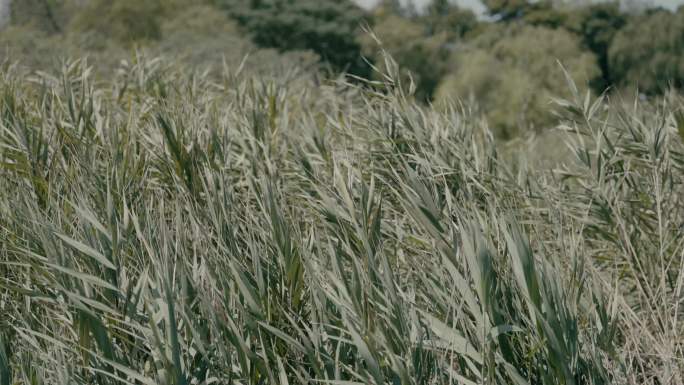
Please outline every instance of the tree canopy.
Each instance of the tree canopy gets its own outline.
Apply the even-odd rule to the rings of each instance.
[[[90,41],[107,41],[106,37],[113,38],[119,42],[126,44],[142,40],[158,40],[161,36],[161,26],[164,9],[162,0],[119,0],[115,1],[101,0],[95,0],[90,2],[75,16],[71,26],[79,31],[86,31],[97,35]]]
[[[677,13],[673,13],[662,10],[647,13],[633,19],[621,30],[617,33],[610,47],[608,55],[609,64],[615,76],[614,80],[622,85],[635,85],[642,91],[648,93],[658,93],[671,86],[681,89],[684,85],[684,7],[680,7]]]
[[[250,33],[254,42],[263,47],[270,47],[282,50],[311,50],[337,70],[344,70],[357,75],[368,75],[368,68],[361,56],[361,46],[358,40],[364,18],[364,12],[350,0],[220,0],[220,4]]]
[[[585,84],[600,74],[595,55],[582,50],[579,38],[565,30],[523,25],[519,26],[501,27],[488,33],[505,36],[494,40],[489,36],[481,36],[478,44],[454,52],[451,61],[454,66],[437,90],[436,98],[438,102],[448,102],[452,100],[474,100],[489,118],[490,125],[501,137],[508,138],[514,137],[527,127],[537,129],[549,125],[553,117],[548,111],[548,102],[552,96],[559,96],[567,93],[567,85],[559,62],[565,67],[573,79],[579,84]]]

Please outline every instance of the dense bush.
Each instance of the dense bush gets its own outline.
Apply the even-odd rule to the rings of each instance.
[[[553,96],[563,95],[567,89],[560,62],[580,85],[586,84],[599,75],[595,57],[581,49],[579,40],[569,32],[562,30],[553,30],[543,27],[502,27],[498,30],[491,30],[489,34],[479,36],[474,48],[465,46],[452,53],[453,68],[437,90],[437,101],[472,100],[488,118],[490,124],[498,135],[505,138],[514,137],[528,129],[544,129],[552,125],[555,120],[548,107],[549,102]],[[509,36],[500,38],[501,33]]]
[[[62,33],[47,32],[31,23],[20,25],[14,24],[0,33],[0,62],[6,60],[28,70],[49,70],[61,67],[64,60],[76,57],[87,57],[99,64],[94,67],[97,76],[109,77],[122,61],[130,60],[132,49],[144,56],[163,56],[169,61],[182,64],[188,69],[203,71],[209,69],[215,74],[225,65],[231,68],[247,67],[253,72],[271,76],[277,73],[285,76],[286,72],[296,73],[303,68],[310,69],[319,68],[319,58],[310,51],[293,51],[281,53],[273,49],[262,49],[255,45],[240,29],[237,23],[224,12],[208,4],[201,2],[189,4],[181,0],[162,0],[156,3],[137,5],[132,2],[111,3],[101,9],[97,4],[70,0],[63,3],[61,8],[56,8],[61,16],[70,13],[71,17],[64,17],[64,29]],[[133,23],[145,28],[147,22],[154,23],[155,38],[134,29],[128,30],[126,25]],[[145,12],[126,15],[124,9],[152,11],[160,7],[161,13],[148,20]],[[103,12],[113,17],[103,22],[97,15]],[[128,32],[114,33],[118,30]]]
[[[49,33],[61,32],[63,30],[66,16],[65,12],[60,12],[62,8],[57,6],[57,2],[53,0],[24,0],[16,1],[10,2],[10,20],[14,25],[29,26],[42,32]]]
[[[35,28],[27,26],[17,26],[11,25],[0,32],[0,57],[5,60],[21,60],[24,64],[33,68],[48,68],[57,60],[58,48],[64,50],[64,46],[61,47],[52,36],[45,32]]]
[[[609,48],[612,43],[615,36],[625,24],[629,16],[619,10],[619,4],[615,3],[609,3],[607,4],[596,4],[575,10],[572,14],[571,20],[567,23],[568,29],[579,34],[582,38],[583,44],[596,55],[601,70],[602,76],[593,85],[596,90],[600,92],[604,91],[612,85],[619,82],[621,74],[613,72],[609,62],[608,53]]]
[[[483,0],[484,5],[487,7],[488,13],[492,16],[504,21],[506,21],[519,18],[524,16],[527,10],[535,6],[532,1],[526,0]],[[546,3],[542,1],[538,3]]]
[[[362,10],[350,0],[215,0],[220,4],[250,33],[254,42],[261,47],[276,48],[283,51],[292,50],[311,50],[336,69],[363,76],[368,75],[368,68],[360,54],[361,48],[357,39],[364,16]]]
[[[680,7],[677,13],[662,11],[650,12],[634,19],[619,32],[610,46],[609,59],[612,71],[622,85],[636,85],[641,91],[652,94],[659,93],[671,86],[681,89],[684,85],[684,7]]]
[[[423,25],[415,21],[403,18],[393,14],[390,14],[377,19],[373,27],[373,35],[365,35],[362,39],[363,52],[365,56],[374,60],[378,66],[385,66],[382,59],[383,51],[391,54],[401,70],[401,76],[404,83],[414,82],[417,88],[416,97],[422,101],[429,101],[447,69],[444,64],[448,56],[448,52],[445,47],[447,41],[446,36],[442,34],[426,37]]]
[[[436,35],[442,33],[446,34],[447,39],[451,41],[461,39],[474,30],[480,25],[475,14],[471,10],[461,8],[447,0],[435,0],[428,5],[423,14],[417,18],[424,26],[429,36]]]
[[[161,26],[164,11],[163,0],[119,0],[115,1],[101,0],[95,0],[87,2],[70,23],[70,28],[74,30],[74,34],[87,34],[87,44],[96,45],[111,39],[119,43],[126,45],[136,42],[147,40],[159,40],[161,36]]]
[[[364,55],[382,67],[385,53],[390,54],[400,69],[404,84],[413,82],[416,88],[415,95],[419,101],[428,102],[432,100],[436,89],[449,69],[448,62],[449,55],[453,46],[465,40],[465,36],[477,28],[478,23],[474,13],[459,8],[445,1],[437,1],[428,7],[424,14],[409,18],[402,14],[401,8],[391,2],[387,2],[377,7],[373,13],[372,35],[365,34],[361,39]]]

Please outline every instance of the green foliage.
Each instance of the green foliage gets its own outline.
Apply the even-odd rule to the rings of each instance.
[[[465,11],[445,1],[436,1],[429,6],[425,14],[410,18],[403,15],[398,5],[384,4],[375,10],[371,35],[364,35],[361,39],[364,55],[370,58],[379,65],[383,65],[383,56],[386,52],[395,60],[400,70],[403,83],[408,84],[412,81],[416,86],[415,95],[418,100],[428,102],[432,100],[435,91],[449,68],[448,61],[451,46],[464,40],[465,36],[474,30],[478,25],[475,15],[469,11]]]
[[[150,44],[150,49],[154,52],[172,57],[176,60],[180,60],[193,67],[210,66],[220,67],[224,58],[233,65],[251,50],[256,49],[249,40],[240,36],[240,31],[237,23],[222,12],[213,7],[203,4],[191,6],[186,6],[174,15],[165,18],[160,26],[162,38],[154,44]]]
[[[528,0],[483,0],[483,4],[487,7],[489,14],[496,17],[500,20],[507,21],[519,18],[525,15],[527,11],[534,7],[536,3],[533,3]],[[547,3],[547,0],[543,0],[538,3]]]
[[[531,2],[527,1],[515,2],[494,0],[490,2],[490,12],[501,17],[503,21],[517,20],[522,23],[535,26],[541,26],[553,29],[564,29],[572,32],[580,36],[583,46],[596,56],[602,76],[595,79],[592,85],[596,91],[601,92],[618,80],[611,71],[608,59],[608,49],[615,35],[625,24],[630,15],[621,11],[619,3],[615,2],[581,5],[561,5],[548,1]]]
[[[115,1],[99,0],[94,0],[87,3],[71,22],[69,28],[76,33],[80,33],[86,36],[82,39],[90,46],[98,45],[107,40],[112,39],[120,44],[129,45],[133,43],[148,40],[159,40],[161,36],[161,25],[164,9],[162,0],[119,0]]]
[[[478,25],[477,17],[471,10],[463,9],[452,3],[448,0],[433,0],[426,9],[424,14],[419,17],[419,21],[424,25],[429,36],[436,35],[443,33],[447,35],[446,38],[450,41],[461,39],[469,33],[473,31]]]
[[[418,22],[395,15],[390,14],[381,18],[377,18],[373,28],[374,36],[367,35],[362,38],[363,52],[365,56],[371,58],[379,65],[383,65],[383,51],[388,53],[393,57],[401,72],[401,78],[404,84],[408,84],[412,80],[417,87],[415,94],[420,101],[429,101],[447,69],[446,64],[448,52],[445,48],[447,41],[447,37],[444,33],[426,37],[424,26]]]
[[[622,28],[628,19],[627,15],[620,12],[618,4],[614,3],[608,4],[600,4],[587,7],[582,9],[581,20],[581,31],[584,41],[590,49],[600,55],[602,63],[606,59],[608,46],[610,45],[616,32]]]
[[[56,68],[61,68],[63,61],[73,57],[86,56],[99,64],[94,68],[98,76],[110,77],[122,62],[130,59],[131,47],[143,56],[162,56],[166,62],[180,63],[192,70],[210,70],[214,74],[225,65],[231,68],[249,68],[250,72],[271,76],[278,74],[297,77],[302,68],[318,68],[318,58],[310,52],[294,51],[282,54],[273,49],[259,49],[241,32],[238,24],[224,12],[210,5],[201,3],[188,4],[181,0],[162,0],[161,4],[163,13],[157,18],[159,35],[157,39],[128,40],[125,34],[118,37],[103,33],[116,26],[124,28],[114,20],[109,20],[110,24],[97,26],[80,22],[99,11],[91,5],[70,1],[61,4],[59,14],[71,13],[69,17],[64,17],[65,25],[63,33],[44,32],[31,24],[13,25],[3,30],[0,36],[0,57],[9,59],[12,64],[17,63],[23,69],[47,71]]]
[[[5,57],[44,67],[65,58],[86,55],[109,56],[114,64],[134,48],[172,56],[192,66],[220,66],[224,55],[232,62],[240,61],[247,52],[254,52],[260,67],[285,67],[293,62],[313,67],[318,59],[336,74],[344,71],[366,78],[380,79],[364,60],[364,56],[378,67],[385,67],[382,49],[390,53],[400,68],[402,84],[409,85],[409,73],[414,84],[416,98],[424,102],[434,102],[437,90],[447,77],[451,82],[456,75],[453,71],[463,59],[451,60],[457,53],[480,48],[488,51],[500,41],[509,41],[506,28],[541,27],[537,33],[551,33],[548,38],[537,37],[548,50],[537,50],[538,61],[562,59],[544,40],[554,40],[553,31],[570,32],[579,37],[580,47],[577,56],[584,59],[590,51],[595,57],[601,75],[589,78],[592,89],[598,93],[618,87],[627,89],[637,85],[647,94],[658,94],[670,86],[682,88],[681,40],[682,10],[675,14],[662,10],[633,10],[616,2],[592,2],[541,0],[485,0],[490,17],[480,20],[471,12],[458,7],[453,0],[432,0],[423,13],[399,0],[382,0],[372,14],[364,12],[351,0],[204,0],[193,2],[181,0],[22,0],[12,2],[12,24],[0,37]],[[519,90],[503,91],[498,100],[514,99],[509,106],[523,110],[499,114],[498,120],[528,120],[530,106],[539,105]],[[521,64],[515,72],[517,79],[505,80],[514,87],[539,77]],[[367,22],[382,42],[382,47],[372,38],[360,32]]]
[[[628,15],[620,11],[618,3],[608,3],[604,4],[596,4],[584,7],[577,10],[572,14],[572,21],[568,21],[568,29],[579,34],[582,38],[584,44],[588,48],[596,55],[602,74],[601,78],[593,85],[596,90],[601,91],[620,80],[610,67],[608,55],[608,50],[615,36],[626,23],[628,19]]]
[[[555,7],[548,3],[541,3],[535,7],[527,10],[523,16],[522,14],[521,21],[525,23],[536,26],[542,26],[555,29],[556,28],[567,28],[568,20],[572,15],[574,13],[568,9],[563,9],[559,7]]]
[[[30,26],[43,32],[50,33],[61,32],[64,26],[64,15],[61,8],[61,2],[54,0],[22,0],[18,1],[12,1],[10,11],[11,15],[10,19],[13,24],[19,26]]]
[[[610,47],[608,59],[615,81],[622,85],[635,85],[643,92],[652,94],[661,92],[671,86],[681,89],[684,85],[684,7],[680,7],[676,13],[661,10],[647,13],[639,17],[633,18],[615,37]]]
[[[217,0],[250,34],[254,42],[261,47],[276,48],[283,51],[294,50],[312,50],[337,71],[344,70],[356,75],[368,75],[368,67],[360,56],[361,48],[357,40],[364,17],[363,11],[350,0]]]
[[[255,73],[269,73],[278,72],[282,69],[301,68],[318,68],[318,58],[310,52],[294,51],[279,54],[276,50],[259,49],[242,33],[238,24],[225,13],[211,6],[199,4],[200,5],[186,6],[172,16],[164,19],[161,26],[162,38],[154,44],[148,44],[148,50],[155,55],[161,55],[183,63],[191,68],[202,69],[211,68],[216,69],[220,68],[225,64],[233,68],[239,67],[241,63]]]
[[[11,25],[0,32],[0,55],[4,58],[9,58],[12,60],[20,60],[26,65],[36,68],[47,68],[55,61],[58,53],[56,49],[55,39],[47,33],[31,26],[21,26]]]
[[[545,129],[554,124],[555,119],[547,106],[552,97],[564,94],[567,88],[559,62],[569,71],[571,77],[582,84],[586,84],[599,75],[599,70],[592,54],[582,51],[579,40],[569,32],[541,27],[522,26],[509,28],[503,27],[478,37],[478,46],[455,51],[452,57],[453,69],[437,90],[437,100],[443,102],[457,99],[471,101],[486,115],[494,131],[503,138],[512,138],[531,129]],[[505,38],[499,38],[503,34],[510,36]]]

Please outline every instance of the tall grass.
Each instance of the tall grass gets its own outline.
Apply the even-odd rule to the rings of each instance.
[[[415,104],[396,80],[390,61],[384,82],[362,86],[338,80],[322,84],[307,75],[269,79],[225,69],[219,77],[195,73],[138,57],[108,80],[96,80],[84,61],[68,62],[60,73],[24,74],[7,64],[0,72],[0,384],[561,384],[684,384],[684,332],[682,310],[684,271],[683,143],[680,137],[682,102],[628,108],[588,95],[557,103],[567,141],[576,158],[556,170],[522,166],[498,155],[497,145],[483,122],[456,108],[443,113]]]

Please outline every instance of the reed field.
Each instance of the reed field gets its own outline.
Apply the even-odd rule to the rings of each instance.
[[[413,85],[402,81],[389,57],[372,81],[341,77],[330,80],[306,70],[283,70],[273,75],[252,73],[249,66],[226,65],[220,71],[204,72],[140,54],[122,62],[104,76],[96,76],[98,62],[65,61],[61,70],[28,72],[7,63],[0,68],[0,385],[29,384],[313,384],[636,384],[684,384],[684,100],[674,95],[648,101],[586,94],[567,81],[570,98],[547,104],[560,121],[553,144],[505,143],[495,140],[485,120],[461,104],[427,106],[413,100]],[[540,153],[566,155],[552,162],[532,159]]]

